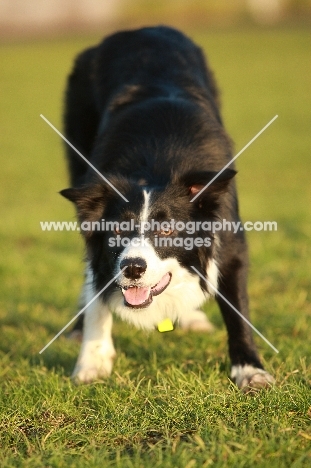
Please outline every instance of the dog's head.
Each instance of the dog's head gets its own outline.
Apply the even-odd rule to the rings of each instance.
[[[97,289],[100,290],[112,276],[120,273],[117,282],[122,292],[125,307],[136,309],[146,308],[172,285],[176,286],[181,278],[181,269],[191,271],[191,265],[205,272],[208,261],[212,258],[215,246],[214,235],[207,224],[217,219],[220,214],[221,197],[227,192],[230,180],[236,172],[227,168],[191,203],[192,198],[196,195],[210,182],[215,178],[217,172],[188,172],[165,186],[149,186],[146,180],[134,181],[121,177],[111,177],[110,182],[129,200],[128,204],[106,183],[96,183],[79,188],[64,189],[61,194],[75,203],[83,234],[86,242],[87,254],[92,266]]]

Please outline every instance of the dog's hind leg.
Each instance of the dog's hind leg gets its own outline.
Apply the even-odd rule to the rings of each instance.
[[[208,333],[214,331],[214,327],[208,319],[206,315],[203,311],[197,310],[193,310],[186,314],[185,313],[180,317],[179,321],[179,325],[182,329],[186,330],[202,332],[206,332]]]

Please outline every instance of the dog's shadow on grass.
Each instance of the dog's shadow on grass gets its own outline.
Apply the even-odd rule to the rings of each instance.
[[[55,371],[57,373],[69,377],[72,372],[79,353],[80,343],[77,341],[70,339],[66,335],[59,338],[40,354],[39,351],[31,356],[31,363],[35,366],[44,366],[46,369]]]
[[[154,373],[158,370],[163,370],[170,366],[174,366],[186,371],[191,371],[203,366],[210,369],[217,365],[220,371],[227,371],[227,362],[223,359],[226,355],[226,345],[222,337],[219,342],[220,335],[217,330],[217,335],[201,332],[188,332],[178,329],[171,332],[161,333],[157,331],[149,332],[141,331],[116,320],[113,330],[113,339],[117,354],[114,369],[120,373],[130,370],[134,372],[136,368],[138,373],[142,367],[149,373]],[[81,342],[68,338],[70,334],[66,333],[53,342],[42,354],[33,354],[30,360],[34,366],[42,366],[59,374],[70,376],[72,372],[80,350]]]
[[[217,325],[216,334],[189,332],[183,331],[178,328],[171,332],[161,333],[156,330],[149,332],[139,330],[115,318],[113,330],[113,339],[117,354],[113,371],[120,374],[130,371],[132,375],[139,374],[140,370],[144,369],[148,375],[155,375],[158,370],[162,371],[171,366],[176,367],[184,371],[194,371],[201,366],[211,369],[216,365],[223,370],[227,369],[224,360],[226,353],[225,335],[219,329]],[[18,311],[13,314],[8,315],[3,322],[4,332],[0,347],[0,351],[14,360],[26,359],[31,367],[45,369],[66,377],[70,376],[77,360],[81,344],[78,340],[69,339],[71,326],[59,337],[41,354],[39,352],[59,330],[58,324],[48,320],[42,321],[42,317],[33,316],[26,319],[23,313]]]
[[[182,344],[183,338],[182,333],[176,333],[175,337],[169,337],[170,343],[168,343],[168,337],[159,340],[156,338],[151,339],[147,337],[147,342],[133,343],[129,337],[122,336],[115,339],[115,345],[117,352],[114,368],[119,374],[130,370],[133,374],[138,373],[142,368],[149,374],[155,374],[158,370],[162,371],[172,366],[179,368],[186,372],[193,371],[209,362],[209,367],[215,367],[210,363],[214,361],[219,363],[219,369],[224,371],[226,368],[226,364],[223,360],[223,356],[219,357],[213,355],[204,350],[204,346],[197,346],[199,342],[205,338],[203,337],[194,336],[195,342],[189,348],[189,340]],[[72,372],[79,353],[79,345],[69,340],[64,346],[58,346],[46,351],[41,355],[33,355],[31,361],[34,366],[43,366],[50,371],[54,371],[59,374],[69,377]]]
[[[171,332],[161,333],[156,331],[147,333],[139,330],[131,330],[130,333],[121,325],[114,340],[118,355],[116,363],[118,367],[138,368],[142,367],[152,372],[165,369],[170,366],[174,366],[187,371],[195,370],[200,367],[213,367],[218,363],[219,369],[223,370],[227,369],[227,364],[224,360],[226,353],[226,343],[221,349],[221,344],[218,340],[217,350],[215,350],[214,338],[210,344],[211,338],[211,334],[204,332],[191,332],[178,329]]]

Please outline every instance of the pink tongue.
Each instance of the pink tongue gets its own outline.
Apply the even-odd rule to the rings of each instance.
[[[127,303],[133,305],[140,305],[146,301],[147,301],[150,295],[151,288],[149,287],[141,288],[135,287],[131,287],[125,290],[124,291],[124,296],[126,300]]]
[[[170,280],[171,277],[169,273],[166,273],[162,278],[158,284],[154,287],[152,289],[153,294],[156,295],[160,292],[169,284]]]

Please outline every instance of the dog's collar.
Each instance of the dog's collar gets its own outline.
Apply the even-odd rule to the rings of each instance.
[[[158,331],[162,333],[162,332],[166,332],[174,330],[174,326],[171,320],[172,319],[167,318],[157,324]]]

